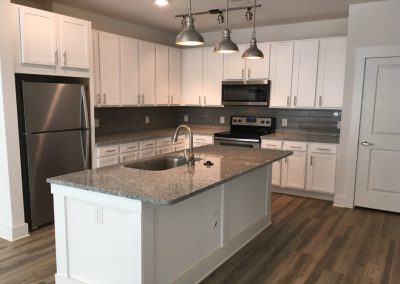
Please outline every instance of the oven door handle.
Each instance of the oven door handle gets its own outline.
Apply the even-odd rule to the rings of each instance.
[[[259,143],[260,141],[256,139],[252,139],[236,138],[229,138],[215,137],[214,135],[214,140],[223,141],[233,141],[244,142]]]

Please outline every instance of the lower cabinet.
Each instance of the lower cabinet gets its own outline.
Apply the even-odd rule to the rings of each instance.
[[[196,134],[194,135],[193,136],[193,147],[198,147],[206,145],[214,144],[214,140],[213,135],[200,135]]]
[[[275,162],[274,162],[272,166],[272,177],[271,184],[277,186],[281,186],[281,174],[282,160],[279,161]],[[268,140],[264,139],[261,143],[261,148],[268,149],[282,150],[282,141],[274,140]]]

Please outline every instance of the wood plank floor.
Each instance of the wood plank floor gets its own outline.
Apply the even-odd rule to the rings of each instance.
[[[391,283],[396,284],[400,283],[400,214],[363,209],[345,209],[332,207],[330,202],[276,194],[272,196],[273,224],[205,279],[202,284],[215,283]],[[29,238],[11,243],[0,239],[0,284],[41,283],[39,284],[54,283],[55,264],[54,231],[53,227],[47,227],[34,232]]]

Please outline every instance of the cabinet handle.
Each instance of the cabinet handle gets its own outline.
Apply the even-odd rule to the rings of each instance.
[[[138,94],[137,97],[137,103],[139,106],[140,102],[140,94]]]
[[[171,104],[174,104],[174,96],[171,96]]]
[[[206,96],[204,96],[203,101],[204,101],[204,105],[207,105],[206,98]]]
[[[300,149],[303,147],[297,146],[289,146],[290,148],[295,149]]]
[[[250,79],[251,75],[251,71],[252,70],[248,69],[248,79]]]
[[[291,105],[290,104],[290,98],[291,97],[287,96],[287,106]]]
[[[245,79],[245,75],[243,74],[245,74],[244,71],[245,71],[242,67],[242,79]]]
[[[101,103],[101,96],[99,92],[97,95],[97,104],[100,105]]]
[[[331,151],[330,150],[329,148],[319,148],[318,146],[317,150],[327,151]]]
[[[319,96],[319,106],[322,106],[322,96]]]
[[[138,146],[130,146],[128,147],[126,148],[128,149],[134,149]]]
[[[170,96],[167,96],[167,104],[170,104]]]
[[[65,67],[67,64],[67,55],[66,50],[63,54],[64,62]]]
[[[142,94],[142,104],[144,104],[144,94]]]
[[[112,153],[116,151],[117,150],[107,150],[106,153]]]
[[[201,96],[199,96],[199,105],[201,105]]]
[[[106,104],[106,93],[104,93],[103,96],[103,104]]]
[[[310,158],[310,165],[313,166],[313,155],[311,155]]]
[[[294,106],[297,106],[297,96],[295,96],[294,99]]]
[[[54,56],[55,54],[55,64],[58,65],[59,64],[58,59],[58,50],[56,50]]]

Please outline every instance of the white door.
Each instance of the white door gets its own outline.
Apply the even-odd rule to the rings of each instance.
[[[296,41],[294,47],[293,72],[292,97],[292,106],[302,108],[311,107],[315,106],[316,89],[319,47],[319,40],[304,40],[300,41]]]
[[[19,10],[20,32],[21,56],[21,63],[30,64],[36,64],[54,66],[58,64],[59,56],[57,51],[56,18],[55,14],[41,10],[33,9],[24,7],[20,7]]]
[[[400,57],[393,57],[391,58],[385,58],[367,59],[366,63],[365,72],[361,120],[356,183],[355,205],[365,207],[397,212],[400,212],[400,125],[399,121],[400,99],[399,93],[400,87]]]
[[[156,105],[167,105],[170,103],[169,92],[169,47],[162,45],[156,45]]]
[[[246,66],[247,72],[246,76],[248,80],[255,79],[268,79],[269,77],[270,61],[270,44],[268,43],[260,43],[259,45],[258,43],[258,48],[262,51],[264,55],[264,59],[250,59],[246,60]]]
[[[343,103],[344,77],[346,56],[347,38],[333,38],[331,39],[321,39],[320,44],[320,49],[318,69],[317,92],[317,106],[321,108],[341,108]]]
[[[333,194],[334,192],[335,177],[336,163],[336,155],[330,154],[318,154],[312,153],[308,156],[307,179],[307,190],[328,193]]]
[[[85,69],[89,69],[90,65],[90,43],[89,45],[90,37],[90,23],[86,21],[78,19],[60,15],[58,16],[59,22],[59,36],[60,44],[61,60],[60,65],[64,67]]]
[[[101,105],[120,105],[120,62],[119,41],[119,37],[113,34],[99,32],[99,55],[100,77],[101,101]]]
[[[124,37],[120,37],[121,53],[121,97],[122,105],[140,105],[139,84],[139,51],[138,40],[133,39]]]
[[[293,54],[293,50],[294,42],[281,42],[271,44],[271,56],[270,69],[271,91],[271,107],[290,107],[291,88],[292,80]]]
[[[148,105],[155,105],[155,44],[149,42],[139,41],[139,58],[140,62],[139,66],[140,70],[139,75],[140,73],[140,86],[141,104]]]
[[[240,44],[239,46],[238,44],[239,52],[230,54],[225,54],[223,55],[224,61],[224,80],[244,80],[246,77],[245,71],[245,66],[246,60],[242,58],[242,55],[246,48],[246,45],[242,44]],[[220,53],[219,56],[223,56]]]
[[[202,48],[191,48],[182,50],[182,74],[181,103],[188,105],[202,105],[203,88],[202,81],[203,71]]]
[[[221,105],[222,95],[223,66],[223,57],[219,54],[213,52],[213,48],[205,47],[207,48],[203,48],[203,104],[206,105],[215,105],[213,106]]]
[[[284,159],[282,163],[282,187],[286,187],[298,189],[305,189],[305,179],[306,157],[306,152],[294,152],[294,154]]]
[[[169,104],[175,105],[180,104],[180,97],[181,75],[181,52],[179,49],[175,48],[169,48],[169,92],[170,100]]]

